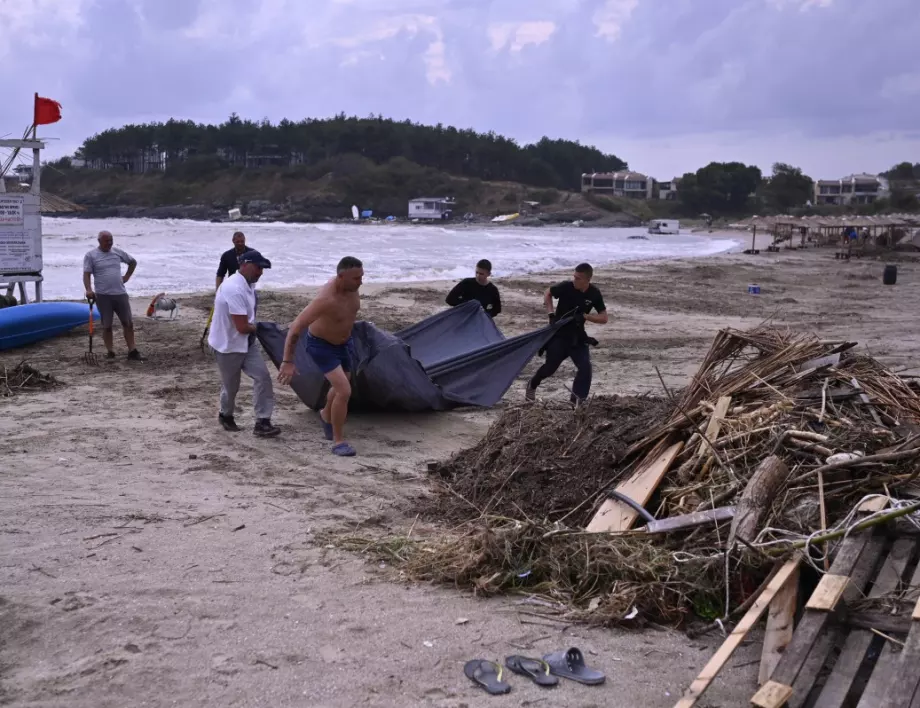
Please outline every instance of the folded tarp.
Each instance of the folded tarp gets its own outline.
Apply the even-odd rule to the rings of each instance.
[[[490,407],[500,400],[527,364],[568,319],[532,332],[506,339],[479,304],[473,301],[438,313],[404,330],[390,334],[365,321],[356,321],[352,336],[352,409],[405,411],[446,410],[461,406]],[[305,337],[301,337],[296,348],[294,360],[297,373],[291,387],[309,408],[319,410],[324,404],[328,383],[305,349]],[[276,368],[280,365],[287,331],[272,322],[258,322],[257,337]]]

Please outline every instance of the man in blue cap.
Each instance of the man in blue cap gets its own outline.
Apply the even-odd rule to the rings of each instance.
[[[256,342],[256,299],[255,286],[264,270],[271,267],[271,262],[256,250],[248,250],[239,256],[239,269],[220,284],[215,297],[214,310],[208,341],[214,351],[221,382],[219,422],[225,430],[235,432],[240,430],[234,419],[235,398],[238,392],[242,372],[253,380],[253,403],[256,421],[252,432],[259,437],[272,437],[280,434],[280,429],[270,422],[274,404],[272,380]]]

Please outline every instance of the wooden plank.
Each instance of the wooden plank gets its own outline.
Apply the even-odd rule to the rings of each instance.
[[[842,708],[872,641],[876,635],[867,629],[853,629],[848,635],[838,658],[815,704],[815,708]],[[882,597],[896,590],[913,554],[916,543],[914,539],[897,539],[893,545],[881,568],[868,596],[872,598]],[[852,626],[851,618],[847,617],[847,623]],[[887,631],[881,627],[873,627],[881,631]]]
[[[849,582],[849,576],[845,575],[825,574],[821,579],[806,604],[806,609],[810,609],[828,612],[833,610],[836,606]]]
[[[628,479],[618,485],[616,490],[642,505],[646,504],[683,447],[683,441],[672,445],[648,464],[641,467]],[[606,499],[588,525],[586,530],[590,532],[618,532],[628,530],[638,516],[637,512],[627,505],[615,499]]]
[[[920,620],[920,599],[918,599],[914,607],[911,617],[914,622]]]
[[[714,444],[718,437],[723,422],[731,404],[731,396],[723,396],[719,398],[709,419],[708,424],[704,433],[705,437],[710,443]],[[695,457],[701,457],[710,451],[710,446],[702,439],[695,453]]]
[[[894,615],[883,612],[855,612],[847,614],[843,621],[848,626],[852,628],[869,630],[874,629],[887,634],[906,635],[912,626],[912,620],[908,614]]]
[[[728,521],[734,517],[735,507],[729,506],[671,517],[647,523],[644,528],[648,534],[662,533],[693,528],[704,524]]]
[[[832,613],[813,609],[806,610],[793,636],[792,640],[784,652],[772,675],[771,680],[791,686],[795,684],[819,637],[827,627]],[[834,575],[849,575],[854,571],[872,537],[871,530],[846,537],[839,545],[831,570]],[[853,579],[849,586],[861,589],[860,585]],[[868,570],[862,585],[868,582]],[[867,560],[875,560],[871,556],[866,556]]]
[[[794,620],[797,604],[799,577],[798,567],[788,581],[774,598],[769,607],[760,665],[758,683],[762,685],[768,680],[779,661],[783,652],[792,639],[794,627]]]
[[[680,700],[676,703],[674,708],[691,708],[702,695],[760,617],[776,595],[799,569],[800,559],[798,555],[783,565],[713,656],[710,659]]]
[[[920,623],[915,623],[911,630],[903,647],[897,657],[898,670],[894,672],[883,701],[878,705],[887,708],[909,708],[920,683],[920,672],[917,667],[920,666]]]
[[[885,694],[899,670],[899,661],[900,653],[895,653],[890,642],[886,642],[882,649],[869,679],[865,686],[857,708],[877,708],[884,705],[883,701]],[[909,585],[914,586],[920,583],[920,565],[918,565],[912,575]]]
[[[792,687],[772,681],[767,681],[751,699],[751,704],[760,708],[781,708],[792,695],[793,691]]]

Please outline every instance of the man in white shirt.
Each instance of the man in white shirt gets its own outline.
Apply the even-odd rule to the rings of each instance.
[[[256,420],[253,431],[256,436],[271,437],[280,434],[280,429],[271,423],[274,402],[272,380],[256,342],[256,296],[254,287],[265,269],[272,267],[270,261],[254,249],[240,255],[238,271],[223,281],[217,290],[208,341],[215,354],[222,385],[220,397],[219,421],[225,430],[235,432],[240,430],[234,419],[235,400],[243,371],[253,380],[253,403]]]

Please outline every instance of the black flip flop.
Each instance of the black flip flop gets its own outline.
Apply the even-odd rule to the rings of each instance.
[[[490,694],[495,695],[507,694],[511,689],[510,685],[502,681],[503,668],[499,664],[489,661],[480,659],[476,659],[467,662],[464,667],[464,672],[467,677]]]
[[[535,683],[540,686],[547,687],[552,687],[558,685],[558,677],[551,675],[549,664],[543,660],[517,655],[513,655],[505,658],[505,664],[507,668],[516,674],[528,677]]]
[[[602,672],[589,668],[585,664],[583,655],[578,648],[573,647],[566,650],[561,650],[543,656],[543,660],[548,663],[552,674],[588,685],[598,685],[604,683],[606,677]]]

